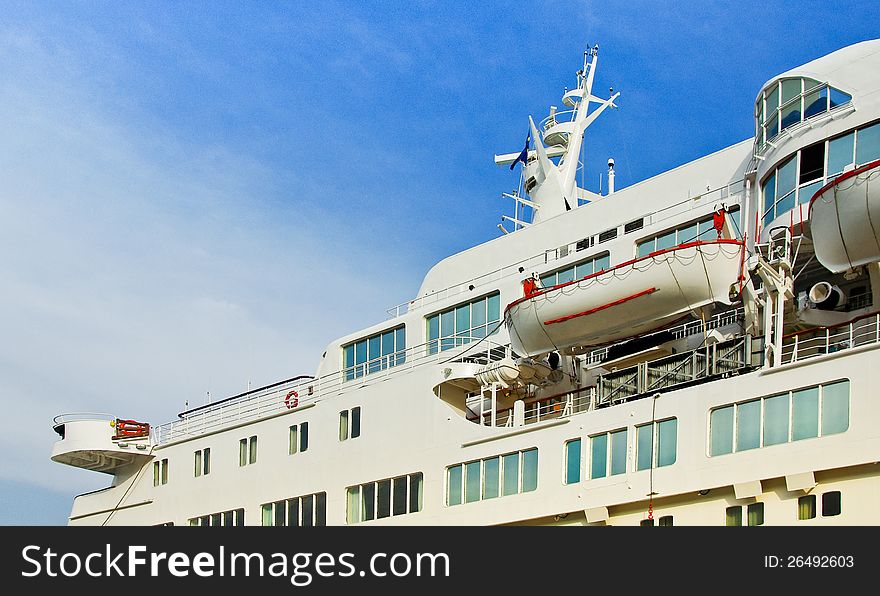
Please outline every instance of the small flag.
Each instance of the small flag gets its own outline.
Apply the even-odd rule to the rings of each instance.
[[[527,163],[528,149],[529,151],[530,132],[527,136],[524,148],[513,163],[511,163],[510,169],[513,170],[517,163],[521,161],[524,165]]]

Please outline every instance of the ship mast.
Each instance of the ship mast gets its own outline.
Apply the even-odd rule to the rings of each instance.
[[[564,93],[562,100],[565,105],[571,107],[570,111],[557,113],[555,105],[550,107],[550,115],[537,126],[529,115],[529,140],[534,143],[534,149],[525,151],[527,155],[523,172],[524,188],[530,200],[514,197],[532,208],[532,224],[557,215],[578,206],[576,176],[585,131],[608,106],[615,107],[614,100],[619,96],[619,92],[606,99],[597,98],[592,92],[598,57],[598,45],[584,53],[583,67],[577,74],[577,87]],[[523,160],[523,154],[495,155],[496,164],[510,164]],[[592,112],[588,111],[591,103],[599,104]],[[551,161],[559,156],[558,164]],[[541,134],[537,131],[540,125]]]

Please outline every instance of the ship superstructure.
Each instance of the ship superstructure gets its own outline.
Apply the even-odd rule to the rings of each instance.
[[[53,460],[112,475],[110,487],[75,498],[70,524],[280,525],[407,524],[767,525],[880,523],[874,502],[880,483],[880,406],[874,398],[880,339],[880,78],[880,39],[849,46],[768,80],[755,99],[755,137],[626,188],[613,188],[613,160],[609,160],[608,190],[600,195],[576,186],[586,129],[618,103],[619,92],[604,99],[592,93],[599,48],[589,48],[562,105],[536,124],[532,117],[524,150],[495,156],[495,162],[522,172],[513,216],[504,216],[499,237],[442,260],[427,273],[415,298],[389,311],[389,319],[330,343],[314,372],[181,413],[172,423],[154,426],[113,416],[69,415],[57,417]]]

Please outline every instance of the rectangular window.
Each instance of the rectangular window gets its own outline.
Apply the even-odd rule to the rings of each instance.
[[[163,485],[168,483],[168,458],[153,462],[153,485],[156,486]]]
[[[506,496],[519,493],[519,452],[502,456],[503,476],[503,495]]]
[[[194,476],[198,477],[202,475],[207,475],[210,471],[210,448],[206,448],[202,450],[198,450],[194,452]]]
[[[347,488],[347,504],[346,523],[351,524],[422,511],[423,476],[420,472],[388,479],[384,479]],[[314,507],[316,520],[326,516],[326,499],[316,497]],[[451,472],[448,476],[450,490],[454,483]],[[450,499],[449,491],[446,500]]]
[[[386,479],[376,483],[377,487],[376,491],[377,497],[377,519],[385,518],[390,516],[391,508],[391,479]]]
[[[462,465],[458,465],[447,468],[447,505],[451,506],[462,504]]]
[[[759,526],[764,524],[764,503],[759,502],[757,503],[749,504],[747,508],[748,512],[748,526]]]
[[[361,407],[358,406],[348,410],[341,411],[339,417],[339,441],[345,441],[349,439],[353,439],[359,437],[361,432]]]
[[[765,398],[764,403],[763,445],[765,446],[789,442],[789,393],[786,394]]]
[[[856,142],[856,165],[859,166],[867,164],[880,158],[880,122],[861,129],[857,131]]]
[[[609,265],[609,256],[607,252],[600,256],[595,256],[562,269],[545,274],[540,277],[541,285],[544,289],[551,287],[585,277],[601,271],[607,269]]]
[[[823,436],[844,432],[848,429],[849,417],[849,380],[821,386],[822,399],[821,404],[821,432]]]
[[[359,406],[352,408],[351,413],[351,427],[350,438],[356,438],[360,436],[361,416],[361,409]]]
[[[348,439],[349,425],[348,418],[350,413],[346,410],[339,413],[339,441],[344,441]]]
[[[797,440],[818,437],[819,423],[819,387],[813,387],[811,388],[803,389],[793,392],[792,401],[792,440]]]
[[[401,515],[407,513],[408,505],[407,491],[408,489],[408,476],[401,476],[403,477],[394,478],[392,489],[393,493],[392,506],[392,515]]]
[[[607,470],[607,454],[608,434],[603,434],[591,437],[591,478],[593,479],[605,477]]]
[[[626,473],[627,437],[627,431],[624,429],[611,433],[611,468],[610,475],[616,475]]]
[[[530,492],[537,489],[538,475],[538,453],[537,449],[531,449],[522,452],[523,469],[522,474],[522,492]]]
[[[362,516],[361,521],[369,521],[376,518],[376,483],[368,483],[360,487],[361,501],[361,508]]]
[[[483,499],[489,499],[498,497],[500,493],[500,460],[499,456],[483,460]]]
[[[673,526],[673,516],[669,515],[665,516],[661,516],[658,521],[658,525],[661,527],[668,526]]]
[[[480,500],[480,489],[481,467],[481,461],[476,461],[465,464],[465,502],[468,503]]]
[[[715,409],[710,412],[710,452],[712,456],[844,432],[849,428],[849,380],[844,380],[831,383],[798,389],[784,394],[765,397]],[[731,447],[733,435],[737,438],[735,446]]]
[[[829,179],[834,176],[843,172],[846,166],[854,163],[855,131],[830,140],[828,150],[827,176]]]
[[[734,422],[734,409],[733,405],[713,410],[710,415],[710,426],[711,448],[710,452],[713,456],[731,453],[733,452]]]
[[[299,526],[306,527],[326,525],[326,493],[322,492],[314,494],[309,494],[264,504],[261,506],[262,518],[261,522],[263,526],[289,526],[294,527]]]
[[[500,320],[500,293],[495,293],[478,299],[461,304],[426,318],[428,349],[429,354],[467,344],[475,339],[484,337],[497,328],[497,324]]]
[[[754,401],[738,404],[736,420],[737,429],[736,450],[741,451],[760,447],[760,430],[761,408],[761,400],[754,400]]]
[[[574,484],[580,482],[581,472],[581,439],[569,440],[565,445],[566,466],[565,484]]]
[[[249,456],[248,463],[252,464],[256,463],[257,459],[257,436],[252,436],[249,440]]]
[[[823,517],[840,515],[841,511],[841,495],[840,491],[833,491],[822,494],[822,515]]]
[[[239,463],[240,467],[255,463],[257,460],[257,436],[252,436],[250,437],[241,439],[239,443]]]
[[[527,450],[455,465],[447,467],[447,484],[446,503],[450,506],[537,490],[537,475],[538,453],[535,448]]]
[[[244,509],[241,508],[192,518],[188,520],[188,526],[228,526],[244,526]],[[271,518],[270,523],[265,525],[271,525]]]
[[[301,452],[305,452],[308,448],[308,422],[304,422],[289,427],[289,454],[292,455]]]
[[[742,506],[731,506],[726,509],[725,526],[742,526]]]
[[[805,495],[798,498],[798,520],[804,520],[816,518],[816,495]]]
[[[653,466],[658,467],[670,465],[676,462],[677,444],[677,419],[673,418],[656,423],[644,425],[637,427],[637,470],[649,469]]]
[[[343,363],[345,380],[351,380],[401,364],[405,361],[405,326],[400,326],[362,339],[343,347]]]
[[[423,474],[420,472],[409,475],[409,512],[412,513],[421,511],[423,500]]]

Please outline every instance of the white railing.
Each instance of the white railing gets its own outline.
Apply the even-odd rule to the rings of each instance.
[[[570,392],[541,399],[525,404],[524,419],[523,424],[528,425],[543,421],[567,417],[582,412],[594,409],[596,405],[596,387],[585,387]],[[513,407],[496,410],[496,427],[514,427]],[[482,426],[491,426],[491,409],[480,414],[472,415],[469,419],[476,423],[482,422]]]
[[[434,340],[363,364],[364,375],[354,368],[334,372],[318,378],[298,379],[254,391],[233,399],[225,400],[181,414],[180,419],[154,427],[151,432],[153,444],[162,444],[198,436],[233,426],[279,414],[291,409],[300,407],[374,383],[426,364],[459,361],[486,363],[501,359],[509,353],[509,347],[487,338],[457,337],[455,341],[466,342],[443,351],[431,352],[431,347],[438,345],[440,340]]]
[[[743,306],[733,309],[716,314],[709,319],[704,323],[702,320],[692,321],[673,327],[668,330],[673,336],[673,338],[679,340],[697,334],[705,333],[711,330],[734,324],[743,320],[744,314]],[[586,364],[591,365],[600,364],[607,356],[610,349],[625,342],[618,342],[620,343],[596,349],[588,353],[586,357]]]
[[[848,323],[839,326],[819,328],[798,333],[785,337],[783,341],[781,364],[793,363],[814,357],[837,352],[861,346],[880,343],[880,313],[858,318]]]
[[[390,308],[386,311],[390,318],[398,317],[408,312],[462,293],[471,291],[486,284],[499,281],[511,275],[530,274],[536,268],[567,257],[579,251],[578,245],[585,239],[580,239],[561,247],[554,248],[533,256],[461,282]],[[643,219],[643,227],[660,223],[688,212],[709,205],[719,205],[723,202],[728,208],[740,204],[745,191],[743,187],[743,180],[737,180],[645,215]],[[581,246],[588,249],[596,246],[598,242],[593,241]],[[628,221],[619,223],[614,229],[621,229]],[[620,231],[618,238],[625,235]],[[591,238],[599,236],[595,234]]]

